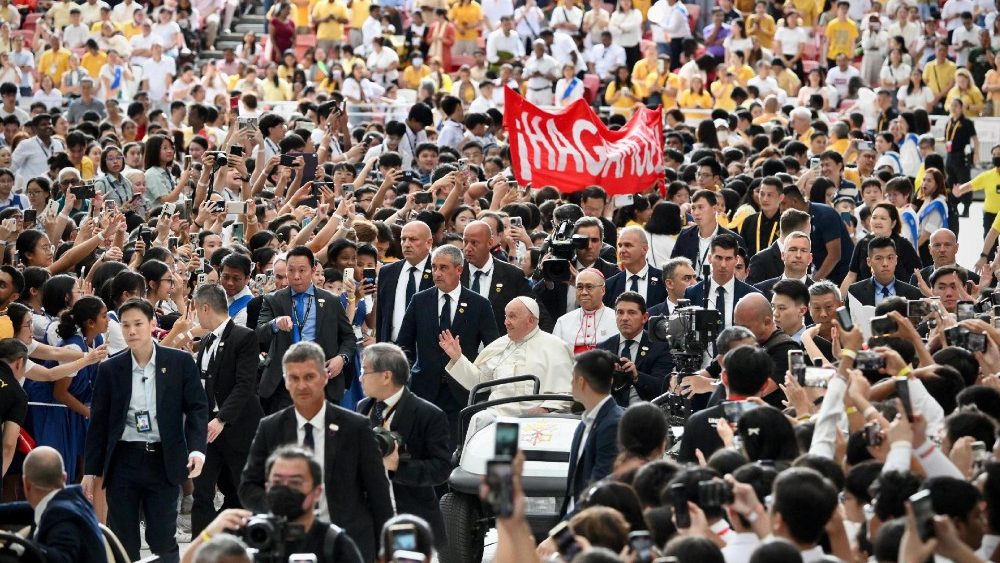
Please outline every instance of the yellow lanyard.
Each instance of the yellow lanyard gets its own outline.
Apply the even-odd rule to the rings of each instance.
[[[958,130],[962,125],[960,121],[951,119],[946,126],[946,141],[951,144]]]
[[[758,252],[762,250],[760,238],[761,234],[761,224],[764,217],[763,212],[761,212],[757,222],[756,231],[756,247],[755,252]],[[778,224],[777,219],[773,224],[766,246],[770,246],[773,242]]]

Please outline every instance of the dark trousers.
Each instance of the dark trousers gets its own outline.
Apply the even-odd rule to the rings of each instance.
[[[998,214],[983,211],[983,233],[984,239],[988,234]],[[988,251],[988,258],[991,262],[995,255],[997,246],[995,245],[990,249]]]
[[[240,451],[228,445],[221,436],[207,446],[206,457],[202,472],[194,481],[193,502],[191,516],[191,537],[196,537],[219,514],[214,505],[216,487],[225,495],[222,509],[241,508],[237,490],[241,474],[248,457],[248,451]]]
[[[120,442],[116,448],[112,465],[113,469],[106,484],[108,503],[108,525],[120,540],[130,559],[134,561],[140,559],[140,518],[145,520],[145,538],[151,552],[160,557],[161,563],[177,563],[179,559],[179,550],[175,539],[179,485],[170,483],[167,477],[162,451],[151,452]]]
[[[683,38],[672,38],[669,43],[670,49],[670,70],[677,70],[681,65],[681,55],[683,52]]]

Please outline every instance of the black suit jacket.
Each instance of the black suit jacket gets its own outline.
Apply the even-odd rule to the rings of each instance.
[[[395,296],[401,275],[404,273],[404,269],[408,272],[410,265],[406,260],[400,260],[382,268],[379,272],[376,297],[376,338],[378,342],[391,342],[393,319],[393,314],[395,307]],[[418,273],[417,278],[417,292],[433,287],[433,280],[431,274],[431,261],[428,257],[425,263],[425,268],[422,274]],[[410,304],[404,304],[404,313],[406,307]],[[402,283],[407,284],[405,278]]]
[[[103,538],[93,507],[83,494],[82,488],[78,485],[70,485],[55,494],[49,501],[33,534],[33,543],[40,548],[49,563],[108,563]],[[0,509],[0,524],[7,526],[34,526],[34,510],[27,501],[4,503]]]
[[[258,386],[259,397],[270,398],[277,387],[282,384],[283,373],[281,359],[292,343],[292,333],[279,330],[274,332],[270,323],[276,318],[291,315],[292,309],[291,288],[286,288],[266,295],[264,298],[256,329],[257,338],[261,344],[269,345],[268,358]],[[354,358],[356,341],[353,329],[341,304],[340,298],[315,286],[315,298],[309,315],[315,314],[316,318],[315,342],[322,347],[328,360],[342,354],[350,360]],[[328,381],[326,388],[326,395],[329,400],[337,402],[342,398],[351,370],[347,364],[340,375]]]
[[[709,280],[703,280],[692,286],[686,289],[684,297],[690,301],[693,306],[705,307],[705,297],[704,292]],[[727,300],[733,298],[733,310],[735,315],[735,306],[742,297],[750,293],[761,293],[758,289],[734,278],[734,296],[726,296]],[[731,326],[733,319],[723,319],[725,327]]]
[[[638,374],[638,379],[628,386],[614,394],[615,401],[623,407],[627,407],[629,403],[630,388],[634,385],[640,399],[644,401],[650,401],[663,393],[665,382],[672,370],[673,366],[667,344],[651,341],[647,333],[643,331],[640,336],[638,350],[634,352],[636,356],[634,360]],[[621,335],[616,335],[598,344],[598,348],[610,351],[618,356],[622,344]]]
[[[610,474],[614,461],[618,454],[617,430],[619,422],[624,412],[623,408],[613,399],[605,402],[597,413],[587,438],[586,443],[582,443],[585,426],[583,420],[579,423],[571,445],[569,469],[564,502],[561,509],[560,516],[566,515],[570,499],[578,499],[590,483],[600,480]]]
[[[463,406],[468,403],[468,390],[446,373],[445,367],[450,359],[440,348],[439,337],[438,289],[433,287],[415,294],[408,307],[396,342],[406,353],[413,365],[410,380],[410,389],[419,396],[436,404],[441,385],[447,385],[456,400]],[[464,354],[471,362],[477,357],[480,345],[489,344],[499,336],[491,306],[487,299],[465,288],[461,288],[459,303],[452,303],[452,314],[451,333],[460,337],[460,343]]]
[[[206,449],[208,414],[207,398],[199,376],[199,372],[191,355],[182,351],[155,344],[155,359],[156,417],[167,478],[172,485],[177,485],[187,478],[188,453],[195,451],[204,453]],[[85,470],[87,475],[103,476],[105,485],[115,465],[111,463],[117,445],[125,429],[127,413],[132,395],[132,353],[126,350],[111,357],[99,365],[94,384],[90,424],[87,433],[85,452]]]
[[[750,257],[746,282],[753,285],[772,278],[780,277],[784,272],[784,265],[778,245],[777,240],[771,245]]]
[[[505,318],[505,307],[513,298],[521,296],[534,297],[530,283],[519,268],[501,260],[494,258],[491,285],[486,296],[491,305],[496,325],[500,335],[505,335],[507,331],[504,324]],[[461,273],[461,285],[467,288],[471,286],[470,269],[467,265]]]
[[[214,416],[226,424],[216,441],[242,452],[248,451],[254,432],[264,414],[256,391],[258,360],[258,340],[253,331],[230,320],[224,330],[218,346],[205,374],[206,390],[211,387],[213,396],[209,402],[219,410]],[[201,369],[204,350],[200,350],[195,363]]]
[[[684,229],[679,233],[671,254],[671,258],[682,257],[687,257],[696,269],[699,262],[699,237],[697,225],[692,225]],[[735,236],[741,247],[745,248],[745,243],[740,234],[719,225],[716,234],[731,234]],[[700,277],[702,272],[696,270],[696,275]]]
[[[859,281],[851,285],[848,289],[849,294],[854,296],[862,305],[871,306],[875,306],[875,286],[873,278],[869,278]],[[924,297],[922,293],[919,289],[900,280],[895,279],[895,295],[910,300],[922,299]],[[849,300],[845,299],[844,305],[849,308]]]
[[[646,301],[646,307],[650,308],[666,300],[667,293],[662,274],[662,270],[649,266],[647,271],[646,292],[643,296]],[[603,304],[614,309],[615,301],[620,294],[627,290],[631,284],[629,280],[631,273],[622,270],[606,281],[606,290]]]
[[[446,545],[446,530],[434,487],[446,483],[451,471],[451,454],[448,433],[440,431],[448,425],[446,416],[439,408],[404,388],[390,420],[389,430],[399,433],[403,439],[405,458],[401,459],[397,469],[390,476],[398,514],[410,513],[422,517],[431,525],[435,539],[435,545]],[[357,408],[359,413],[369,417],[375,401],[367,397],[359,403]]]
[[[682,463],[697,462],[695,450],[699,448],[707,460],[716,451],[724,446],[715,427],[717,420],[723,416],[722,405],[716,405],[694,413],[686,421],[678,454],[678,461]]]
[[[372,561],[379,543],[378,537],[384,522],[394,515],[389,490],[381,455],[368,420],[362,416],[327,402],[325,417],[326,427],[315,438],[324,440],[324,471],[323,480],[331,522],[345,529],[357,545],[365,561]],[[239,488],[239,497],[244,507],[256,513],[267,512],[264,486],[267,479],[265,464],[269,455],[281,445],[298,444],[295,406],[289,407],[262,419],[254,437]]]
[[[567,291],[576,291],[567,283],[559,283],[549,284],[544,281],[539,281],[533,285],[534,296],[540,305],[540,309],[544,309],[550,316],[546,319],[540,319],[540,327],[543,331],[551,332],[558,318],[567,313]],[[617,266],[599,258],[592,267],[600,271],[607,280],[620,272]]]
[[[752,285],[768,298],[769,302],[773,294],[773,286],[779,281],[781,281],[783,273],[777,276]],[[814,280],[807,276],[806,279],[805,284],[807,288],[814,284]]]
[[[971,281],[977,285],[980,283],[980,276],[973,271],[960,267],[966,277],[966,281]],[[925,282],[929,285],[930,281],[929,278],[936,268],[933,264],[920,269],[920,273]],[[911,275],[908,283],[914,286],[918,286],[916,275]]]

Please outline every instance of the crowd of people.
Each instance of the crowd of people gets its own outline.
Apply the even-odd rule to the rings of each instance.
[[[270,513],[302,529],[283,548],[324,561],[404,561],[393,538],[406,529],[422,559],[459,563],[454,522],[441,511],[456,448],[499,417],[581,416],[569,452],[562,528],[549,539],[530,533],[520,483],[523,455],[512,458],[512,509],[496,515],[498,562],[651,560],[660,554],[686,562],[998,560],[1000,480],[996,441],[1000,412],[1000,257],[1000,145],[983,158],[974,118],[1000,115],[997,6],[981,0],[868,2],[619,0],[618,4],[496,0],[416,3],[325,0],[264,4],[266,27],[213,60],[209,53],[253,4],[230,0],[0,2],[0,408],[3,484],[0,523],[33,525],[26,548],[54,561],[105,562],[100,524],[106,524],[132,561],[148,550],[165,562],[246,560],[245,529],[254,514]],[[662,179],[632,195],[611,184],[576,188],[518,183],[502,114],[507,87],[546,108],[586,99],[615,130],[641,105],[664,108]],[[537,376],[540,392],[574,398],[504,403],[459,421],[472,389],[481,383],[523,375]],[[682,315],[701,307],[719,319],[702,348],[679,350],[649,319]],[[491,400],[532,394],[530,380],[491,388]],[[974,191],[984,192],[982,233],[968,218]],[[980,253],[976,263],[958,264],[959,235]],[[684,428],[671,428],[665,411],[681,405]]]

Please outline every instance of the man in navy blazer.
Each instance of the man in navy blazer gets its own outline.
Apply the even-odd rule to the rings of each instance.
[[[6,503],[0,510],[0,525],[29,525],[33,527],[31,537],[50,563],[107,563],[103,536],[93,507],[80,486],[66,486],[66,474],[62,458],[57,450],[46,446],[38,446],[25,457],[22,477],[26,502]]]
[[[461,285],[487,298],[491,304],[496,324],[500,335],[505,335],[507,331],[505,325],[505,307],[513,299],[520,296],[533,297],[530,283],[519,268],[492,256],[490,250],[494,237],[492,230],[488,223],[483,221],[474,221],[467,224],[463,234],[464,243],[463,252],[466,259],[466,265],[461,272]]]
[[[709,259],[711,264],[711,276],[699,282],[685,291],[685,298],[691,301],[692,305],[718,310],[722,312],[723,328],[733,326],[733,311],[736,302],[749,293],[761,293],[757,289],[735,278],[736,254],[739,247],[738,238],[730,234],[720,234],[713,238],[710,245]]]
[[[146,300],[132,299],[121,306],[118,313],[128,351],[117,354],[100,364],[94,384],[90,423],[86,438],[84,490],[91,499],[95,477],[102,476],[109,500],[107,523],[122,543],[132,561],[140,558],[140,509],[145,517],[146,537],[150,550],[164,562],[178,562],[179,553],[176,541],[177,499],[182,481],[199,476],[205,459],[208,419],[208,400],[197,368],[191,354],[155,344],[152,338],[153,307]]]
[[[609,475],[618,452],[617,430],[624,410],[611,396],[613,374],[619,361],[618,356],[606,350],[596,349],[577,355],[572,378],[572,392],[574,399],[583,404],[585,409],[572,441],[565,499],[559,515],[563,517],[574,509],[577,500],[590,484]]]
[[[641,227],[633,226],[624,228],[618,238],[618,257],[624,269],[607,280],[604,301],[606,306],[613,307],[618,296],[626,291],[636,292],[643,297],[647,306],[651,307],[663,302],[668,297],[661,270],[648,265],[646,259],[648,248],[648,240]]]
[[[376,338],[378,342],[393,342],[397,336],[407,307],[414,294],[433,287],[430,255],[433,245],[433,237],[430,228],[421,221],[409,221],[402,229],[400,236],[400,245],[404,259],[385,266],[379,271],[376,298]]]
[[[614,304],[617,328],[619,333],[599,344],[597,348],[609,351],[619,357],[624,371],[632,377],[630,383],[613,393],[616,402],[623,407],[627,407],[634,400],[650,401],[664,392],[665,381],[673,369],[673,364],[666,343],[651,341],[644,328],[649,316],[642,295],[629,291],[621,294]]]
[[[694,225],[683,230],[678,236],[671,254],[671,258],[684,257],[690,260],[698,277],[702,276],[702,265],[708,262],[709,244],[713,237],[719,234],[731,234],[739,241],[739,245],[745,248],[745,244],[738,234],[719,225],[716,217],[719,207],[719,196],[714,192],[707,190],[698,190],[691,196],[691,212]]]
[[[415,294],[407,309],[396,343],[404,350],[412,363],[410,389],[418,396],[436,405],[448,415],[452,441],[457,440],[458,412],[468,404],[468,390],[447,374],[445,368],[450,360],[439,345],[440,334],[445,331],[459,335],[464,356],[473,361],[481,345],[489,344],[499,336],[491,305],[487,299],[459,284],[465,260],[462,251],[451,245],[443,245],[435,250],[432,256],[433,275],[435,287]]]

